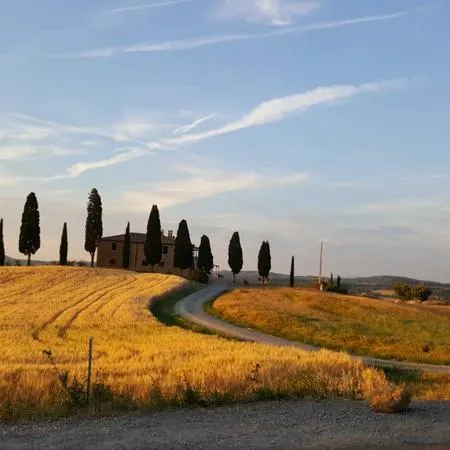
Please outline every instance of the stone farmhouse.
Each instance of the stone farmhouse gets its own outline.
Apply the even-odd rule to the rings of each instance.
[[[124,239],[125,234],[112,236],[103,237],[99,243],[97,255],[97,267],[106,268],[113,268],[122,269]],[[144,249],[144,245],[146,237],[146,233],[130,233],[131,248],[130,251],[130,265],[129,269],[138,272],[151,272],[152,268],[146,260]],[[175,237],[172,231],[168,231],[168,236],[164,235],[164,230],[161,230],[162,238],[162,258],[160,263],[154,267],[154,271],[158,273],[180,274],[181,270],[174,267],[175,241]],[[194,264],[194,269],[196,268],[198,256],[198,249],[195,245],[193,248]]]

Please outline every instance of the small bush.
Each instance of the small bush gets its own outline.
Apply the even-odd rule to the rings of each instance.
[[[421,301],[427,301],[433,292],[428,286],[421,284],[412,287],[404,283],[398,283],[394,286],[394,290],[400,300],[406,301],[410,300],[417,299]]]
[[[348,288],[347,288],[343,286],[339,287],[335,285],[332,286],[328,285],[323,288],[324,291],[329,292],[343,294],[347,295],[349,291]]]
[[[404,386],[400,386],[389,385],[386,388],[374,391],[368,395],[367,399],[372,408],[375,412],[386,413],[398,413],[407,411],[411,402],[412,396],[410,389]]]
[[[209,276],[205,272],[198,270],[194,270],[188,277],[188,279],[192,281],[195,281],[202,284],[208,284],[209,282]]]

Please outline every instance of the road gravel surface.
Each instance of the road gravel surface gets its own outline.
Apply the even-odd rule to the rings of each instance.
[[[401,449],[450,449],[450,402],[414,402],[412,411],[402,414],[390,415],[373,413],[366,403],[350,401],[319,401],[313,402],[294,400],[266,402],[208,409],[204,408],[160,411],[143,416],[130,415],[121,417],[94,419],[70,419],[38,424],[0,425],[0,449],[81,449],[85,450],[104,449],[184,449],[188,450],[214,449],[223,450],[246,449],[340,449],[357,447],[368,449],[382,448]]]

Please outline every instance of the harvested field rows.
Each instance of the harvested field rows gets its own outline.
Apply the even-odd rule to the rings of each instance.
[[[50,266],[25,268],[0,268],[0,416],[5,407],[13,417],[27,417],[34,414],[58,414],[62,400],[58,378],[43,350],[51,350],[59,371],[66,371],[81,378],[86,374],[88,339],[94,337],[94,370],[96,378],[111,388],[116,396],[129,405],[141,406],[198,401],[226,401],[271,396],[298,395],[312,397],[335,397],[358,398],[373,384],[386,384],[384,375],[344,356],[326,351],[310,354],[294,349],[283,349],[248,343],[230,342],[215,336],[207,336],[161,324],[149,313],[148,306],[150,298],[187,283],[179,277],[157,274],[137,274],[121,271]]]

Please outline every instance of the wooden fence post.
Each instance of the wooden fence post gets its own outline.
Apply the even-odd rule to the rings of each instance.
[[[89,342],[89,348],[88,365],[87,386],[87,395],[86,400],[87,398],[87,403],[89,406],[90,401],[91,389],[91,381],[92,367],[93,347],[93,339],[94,338],[90,337]]]

